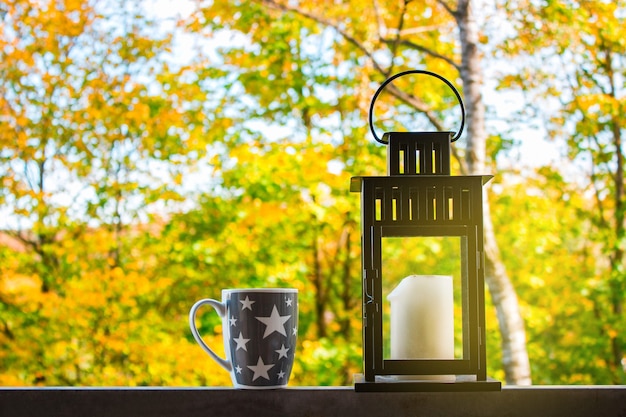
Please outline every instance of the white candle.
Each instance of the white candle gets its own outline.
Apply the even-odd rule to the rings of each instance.
[[[454,306],[452,277],[439,275],[412,275],[403,279],[400,283],[387,297],[391,306],[390,312],[391,322],[391,359],[454,359]],[[445,375],[443,376],[411,376],[397,377],[401,379],[424,379],[453,380],[455,376]]]

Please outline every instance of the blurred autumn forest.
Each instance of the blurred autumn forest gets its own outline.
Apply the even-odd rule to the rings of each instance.
[[[492,273],[505,279],[491,283],[487,296],[488,375],[507,382],[536,384],[626,384],[626,297],[624,159],[626,52],[625,1],[429,0],[316,1],[258,0],[225,1],[5,0],[0,9],[0,385],[230,385],[230,377],[196,346],[187,325],[188,308],[200,297],[219,298],[222,287],[290,286],[300,289],[299,342],[291,385],[349,385],[361,366],[360,209],[358,195],[349,193],[350,176],[386,174],[385,148],[375,143],[366,124],[370,100],[379,85],[391,74],[410,69],[429,69],[451,80],[468,100],[470,128],[454,146],[453,176],[477,170],[496,175],[487,188],[496,247]],[[397,87],[380,99],[376,112],[379,130],[457,130],[459,111],[454,95],[443,84],[416,76],[394,82]],[[221,322],[215,314],[202,314],[202,332],[209,345],[221,347]],[[527,358],[526,380],[511,375],[512,357]],[[507,319],[519,315],[523,327],[508,335]],[[445,247],[427,246],[422,250],[445,259]]]

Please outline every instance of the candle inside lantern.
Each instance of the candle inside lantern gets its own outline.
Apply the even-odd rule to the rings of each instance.
[[[400,283],[387,297],[391,306],[390,312],[391,320],[391,359],[454,359],[454,313],[453,284],[451,276],[435,275],[412,275],[403,279]],[[419,379],[454,380],[455,376],[451,375],[418,376],[397,376],[398,379]]]

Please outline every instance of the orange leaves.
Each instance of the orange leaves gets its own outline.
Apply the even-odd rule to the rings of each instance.
[[[166,276],[155,276],[157,265],[146,262],[149,257],[136,253],[122,265],[112,257],[112,250],[121,250],[106,230],[100,229],[92,233],[80,234],[66,240],[61,236],[53,246],[57,263],[58,285],[45,290],[37,273],[30,276],[20,275],[17,268],[29,268],[26,256],[10,270],[6,262],[0,260],[0,294],[15,312],[3,316],[4,333],[0,334],[0,338],[12,354],[4,361],[0,371],[0,380],[32,384],[36,378],[35,369],[45,376],[44,385],[123,385],[171,383],[170,375],[177,372],[180,353],[191,345],[182,338],[186,322],[171,318],[164,319],[152,307],[146,310],[146,302],[154,306],[157,295],[168,291],[171,280]],[[10,341],[3,338],[4,334],[12,334]],[[164,332],[155,339],[154,331]],[[38,323],[35,329],[29,322]]]
[[[41,282],[37,276],[28,276],[19,274],[19,272],[15,271],[11,273],[6,272],[0,281],[0,292],[7,303],[8,302],[24,306],[29,310],[34,308],[34,304],[30,309],[27,305],[40,297]]]

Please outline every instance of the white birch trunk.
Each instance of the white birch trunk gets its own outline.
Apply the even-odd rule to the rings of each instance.
[[[517,296],[501,258],[491,219],[487,188],[484,194],[484,241],[486,264],[485,279],[497,312],[502,342],[503,365],[507,384],[520,385],[531,385],[530,366],[526,346],[525,326],[520,311]],[[486,143],[485,110],[481,92],[482,84],[482,73],[478,48],[478,29],[471,10],[472,0],[458,0],[456,15],[462,51],[461,77],[463,81],[467,123],[467,151],[466,158],[468,174],[485,174]]]

